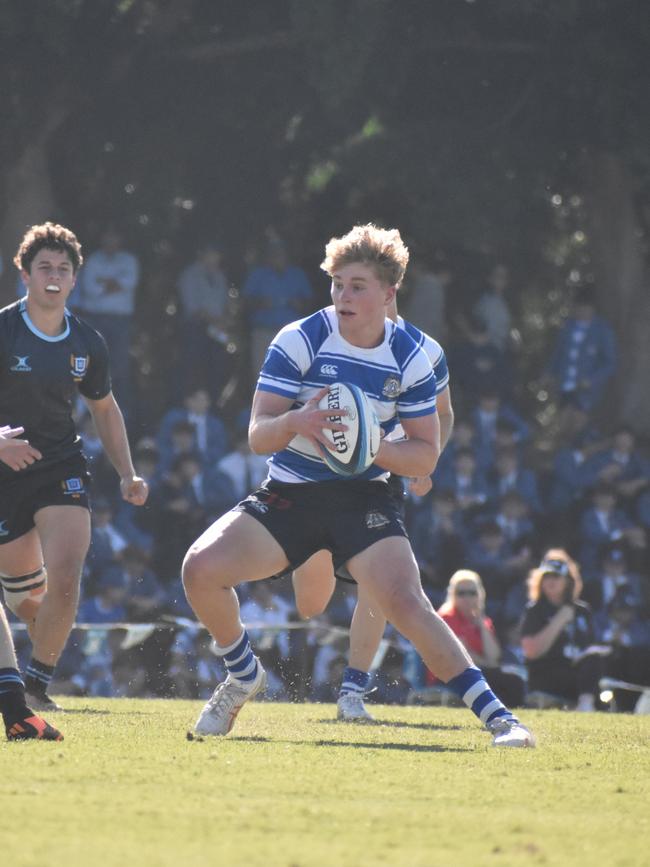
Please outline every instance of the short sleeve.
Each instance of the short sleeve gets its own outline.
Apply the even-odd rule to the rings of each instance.
[[[108,347],[103,337],[94,331],[91,343],[87,372],[79,386],[79,392],[85,397],[92,400],[99,400],[108,395],[111,389],[110,369]]]

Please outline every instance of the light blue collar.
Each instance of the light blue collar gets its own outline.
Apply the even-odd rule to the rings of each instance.
[[[36,327],[29,316],[26,305],[26,299],[21,299],[19,309],[24,322],[32,333],[41,339],[47,342],[58,342],[63,340],[69,335],[70,331],[69,317],[70,313],[68,309],[64,307],[65,325],[64,331],[61,334],[54,336],[47,335]]]

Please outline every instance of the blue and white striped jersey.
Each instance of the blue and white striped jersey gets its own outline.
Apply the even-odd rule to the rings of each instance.
[[[354,383],[365,392],[376,412],[385,435],[390,434],[401,420],[434,414],[436,401],[436,377],[427,354],[406,330],[387,319],[385,323],[385,339],[379,346],[371,348],[353,346],[340,335],[336,313],[332,306],[286,326],[276,336],[270,346],[257,384],[259,390],[272,392],[293,399],[295,406],[301,406],[326,385],[339,381]],[[342,479],[322,461],[319,453],[307,439],[297,436],[282,450],[269,458],[269,476],[274,480],[293,483]],[[359,479],[384,478],[389,474],[373,464]]]
[[[405,330],[426,353],[432,366],[436,379],[436,396],[444,391],[449,385],[449,375],[446,357],[443,349],[437,341],[400,316],[398,316],[397,325]],[[392,442],[403,439],[405,435],[401,425],[397,425],[389,438]]]

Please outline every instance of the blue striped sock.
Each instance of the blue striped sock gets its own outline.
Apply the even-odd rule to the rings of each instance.
[[[258,662],[252,651],[247,631],[244,629],[241,636],[237,640],[227,647],[217,646],[216,652],[223,660],[229,674],[234,678],[245,683],[253,682],[258,674]]]
[[[503,717],[513,719],[517,719],[503,704],[491,690],[481,671],[473,665],[446,683],[447,687],[460,697],[463,701],[481,721],[485,725],[498,717]]]
[[[46,692],[52,679],[55,670],[54,666],[49,666],[37,660],[32,657],[25,671],[25,686],[28,692]]]
[[[370,679],[370,673],[348,666],[344,671],[341,685],[338,696],[342,696],[351,693],[357,693],[362,694],[366,692]]]

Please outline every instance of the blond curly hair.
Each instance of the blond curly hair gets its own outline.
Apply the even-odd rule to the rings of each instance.
[[[398,229],[384,229],[372,224],[354,226],[347,234],[339,238],[332,237],[325,248],[325,257],[320,267],[331,276],[339,269],[347,264],[362,263],[372,267],[378,279],[391,286],[399,286],[403,280],[409,259],[409,251],[402,239]]]

